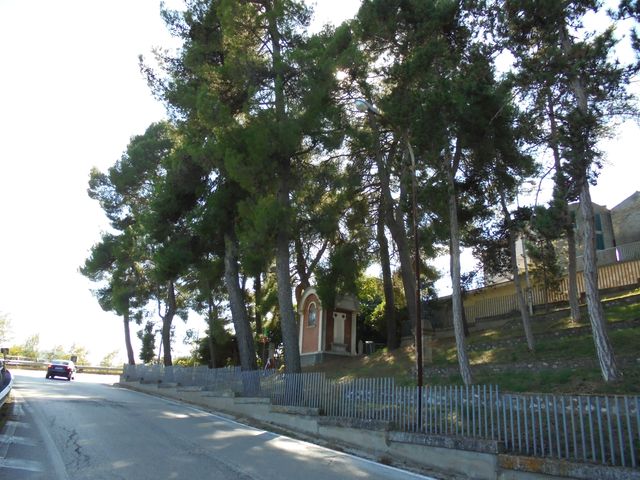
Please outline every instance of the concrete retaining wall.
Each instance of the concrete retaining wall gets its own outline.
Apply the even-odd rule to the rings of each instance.
[[[640,470],[572,463],[558,460],[516,456],[502,454],[500,442],[398,432],[394,431],[388,422],[362,420],[318,416],[318,409],[278,406],[271,406],[269,399],[236,397],[226,392],[211,392],[188,388],[120,381],[120,386],[186,402],[206,409],[268,424],[342,447],[359,451],[386,463],[407,464],[435,475],[441,472],[448,477],[479,480],[563,480],[570,479],[591,480],[596,478],[606,480],[640,480]]]

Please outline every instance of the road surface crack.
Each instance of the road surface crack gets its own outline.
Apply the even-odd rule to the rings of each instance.
[[[87,468],[90,464],[90,457],[83,453],[82,447],[79,442],[79,437],[77,432],[75,429],[71,430],[64,429],[67,435],[66,445],[65,446],[67,450],[73,452],[73,457],[71,462],[66,465],[76,469]]]

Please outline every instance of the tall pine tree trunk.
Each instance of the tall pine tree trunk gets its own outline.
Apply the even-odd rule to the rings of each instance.
[[[216,353],[214,337],[215,325],[217,318],[217,313],[214,319],[214,310],[213,299],[210,295],[208,303],[208,328],[209,326],[208,345],[209,353],[210,357],[209,368],[213,369],[216,368]]]
[[[413,264],[406,227],[402,218],[402,213],[394,208],[396,203],[393,199],[390,186],[389,169],[385,163],[379,143],[379,131],[374,112],[368,111],[368,118],[376,137],[377,145],[375,157],[380,185],[380,206],[384,220],[396,245],[400,262],[400,270],[410,323],[415,328],[417,315],[415,273],[413,269]]]
[[[209,353],[210,357],[209,368],[214,369],[216,368],[216,354],[215,343],[211,335],[209,335],[208,340],[208,345]],[[211,322],[210,320],[210,324],[211,326]]]
[[[286,150],[279,152],[277,176],[278,182],[277,201],[282,219],[279,224],[276,239],[276,275],[281,326],[285,357],[285,368],[288,373],[301,373],[300,353],[298,337],[298,329],[293,307],[290,268],[290,224],[289,217],[291,208],[290,201],[291,153]],[[286,116],[284,83],[285,79],[284,68],[281,50],[281,36],[272,5],[265,4],[268,11],[269,31],[274,73],[274,91],[275,117],[278,127],[282,128]],[[286,146],[285,132],[281,132],[275,141]]]
[[[398,214],[395,215],[391,213],[391,207],[387,207],[387,224],[397,248],[400,262],[400,270],[409,317],[412,327],[415,328],[417,319],[416,300],[416,292],[415,277],[413,267],[413,263],[406,230],[404,223]]]
[[[303,293],[310,285],[309,276],[303,247],[302,240],[297,234],[294,239],[294,247],[296,262],[295,264],[299,282],[295,289],[295,294],[296,302],[300,302]]]
[[[618,368],[610,339],[598,288],[598,276],[593,206],[591,200],[588,183],[585,176],[580,195],[580,207],[584,224],[584,277],[587,300],[587,307],[593,336],[602,376],[606,382],[617,381],[622,375]]]
[[[171,325],[176,312],[176,305],[175,290],[173,281],[167,281],[167,291],[166,308],[164,316],[162,316],[162,342],[164,351],[163,354],[163,360],[164,366],[172,366],[171,341]]]
[[[518,304],[528,349],[532,353],[535,348],[535,341],[532,329],[528,308],[521,284],[521,280],[517,263],[516,244],[516,240],[515,235],[509,233],[509,244],[512,267],[512,272],[514,279]]]
[[[597,354],[603,378],[606,382],[612,382],[621,378],[622,374],[617,365],[612,345],[610,341],[605,317],[599,294],[594,215],[589,186],[588,175],[589,158],[580,159],[579,177],[575,179],[580,188],[580,209],[583,217],[584,235],[584,276],[588,313]],[[582,79],[579,75],[573,74],[570,78],[570,85],[575,96],[578,110],[585,121],[589,116],[587,96]],[[560,45],[566,58],[571,58],[572,44],[564,24],[560,29]],[[592,152],[587,151],[587,143],[585,142],[583,155],[590,157]]]
[[[571,315],[571,319],[575,322],[579,322],[581,318],[578,295],[577,280],[577,257],[573,222],[569,211],[568,204],[566,179],[562,168],[558,142],[557,120],[556,119],[553,99],[550,92],[547,95],[547,112],[549,120],[551,136],[550,137],[550,143],[553,156],[556,173],[555,178],[555,188],[558,193],[557,200],[562,202],[561,206],[562,210],[561,215],[566,238],[568,245],[568,297]]]
[[[135,365],[135,361],[134,354],[131,342],[130,328],[129,311],[127,307],[127,310],[123,317],[125,344],[127,353],[128,365]]]
[[[255,314],[256,336],[263,335],[264,328],[262,315],[260,311],[260,307],[262,300],[262,282],[261,273],[258,273],[255,277],[254,284],[255,306]],[[258,353],[263,365],[266,364],[267,360],[268,353],[266,350],[266,344],[263,342],[261,342],[262,347]]]
[[[466,349],[466,343],[462,315],[461,271],[460,262],[460,239],[458,218],[457,211],[457,202],[454,175],[455,175],[457,159],[454,159],[453,167],[447,168],[448,190],[448,200],[449,210],[451,246],[450,259],[450,272],[452,284],[452,308],[454,331],[456,343],[458,361],[461,375],[465,385],[470,385],[474,383],[469,360]],[[460,152],[456,152],[457,157]]]
[[[229,302],[235,331],[242,370],[257,370],[255,348],[245,304],[243,292],[240,286],[240,281],[238,269],[237,239],[228,233],[225,236],[225,253],[224,262],[225,268],[224,272],[226,286],[229,297]]]
[[[278,300],[280,311],[281,329],[284,346],[285,362],[286,371],[289,373],[301,373],[301,367],[298,337],[298,329],[293,309],[290,267],[289,237],[287,227],[281,224],[278,230],[276,241],[276,277],[278,288]],[[289,206],[288,189],[283,187],[278,192],[280,207]]]
[[[531,321],[528,308],[521,284],[517,259],[516,246],[516,234],[510,214],[508,210],[504,196],[500,194],[500,201],[504,217],[507,225],[509,238],[509,247],[511,267],[516,291],[516,295],[528,349],[532,352],[535,348],[535,342],[531,325]]]
[[[262,316],[260,312],[259,306],[262,298],[262,288],[261,275],[259,272],[255,277],[254,281],[255,315],[256,335],[261,335],[263,330],[262,320]]]
[[[383,283],[383,289],[385,302],[384,309],[387,331],[387,345],[389,349],[395,349],[399,346],[397,327],[395,315],[395,303],[391,270],[389,248],[387,238],[385,233],[383,213],[379,210],[383,208],[381,205],[378,212],[377,227],[377,240],[379,247],[379,256],[381,267]]]
[[[575,322],[579,322],[581,319],[581,314],[579,302],[579,294],[577,284],[577,257],[575,232],[573,227],[573,223],[570,220],[566,227],[565,234],[568,244],[568,293],[571,315],[571,319]],[[567,215],[569,215],[568,208],[567,210]]]

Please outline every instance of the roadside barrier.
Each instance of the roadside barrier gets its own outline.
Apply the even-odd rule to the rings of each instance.
[[[6,365],[24,369],[37,370],[46,370],[50,362],[42,360],[32,360],[7,357]],[[122,367],[107,367],[84,365],[80,365],[76,364],[77,372],[80,373],[93,373],[97,374],[120,375],[123,371]]]
[[[419,434],[465,439],[498,441],[504,452],[539,458],[548,458],[638,469],[640,455],[640,396],[626,396],[518,394],[504,393],[494,385],[454,386],[426,386],[421,388],[397,385],[392,378],[364,378],[338,381],[326,378],[323,373],[288,374],[269,371],[242,371],[238,368],[210,369],[206,367],[173,367],[125,365],[123,380],[188,387],[211,391],[226,391],[236,396],[269,398],[273,405],[316,409],[327,417],[352,419],[366,422],[387,421],[395,431],[407,434]]]

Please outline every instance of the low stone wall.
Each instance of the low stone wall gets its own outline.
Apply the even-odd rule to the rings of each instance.
[[[640,471],[627,468],[616,467],[616,468],[551,459],[513,456],[515,455],[498,455],[498,461],[499,471],[498,480],[547,480],[551,478],[566,478],[608,480],[635,480],[640,479]]]
[[[193,388],[122,381],[119,386],[175,399],[213,411],[268,425],[328,443],[335,447],[355,450],[384,463],[406,465],[448,478],[483,480],[552,480],[571,479],[640,480],[640,471],[621,468],[614,468],[577,464],[549,459],[540,459],[502,454],[500,442],[399,432],[393,431],[390,422],[361,420],[319,416],[318,409],[271,405],[269,399],[236,397],[229,391],[216,392],[204,391]]]

